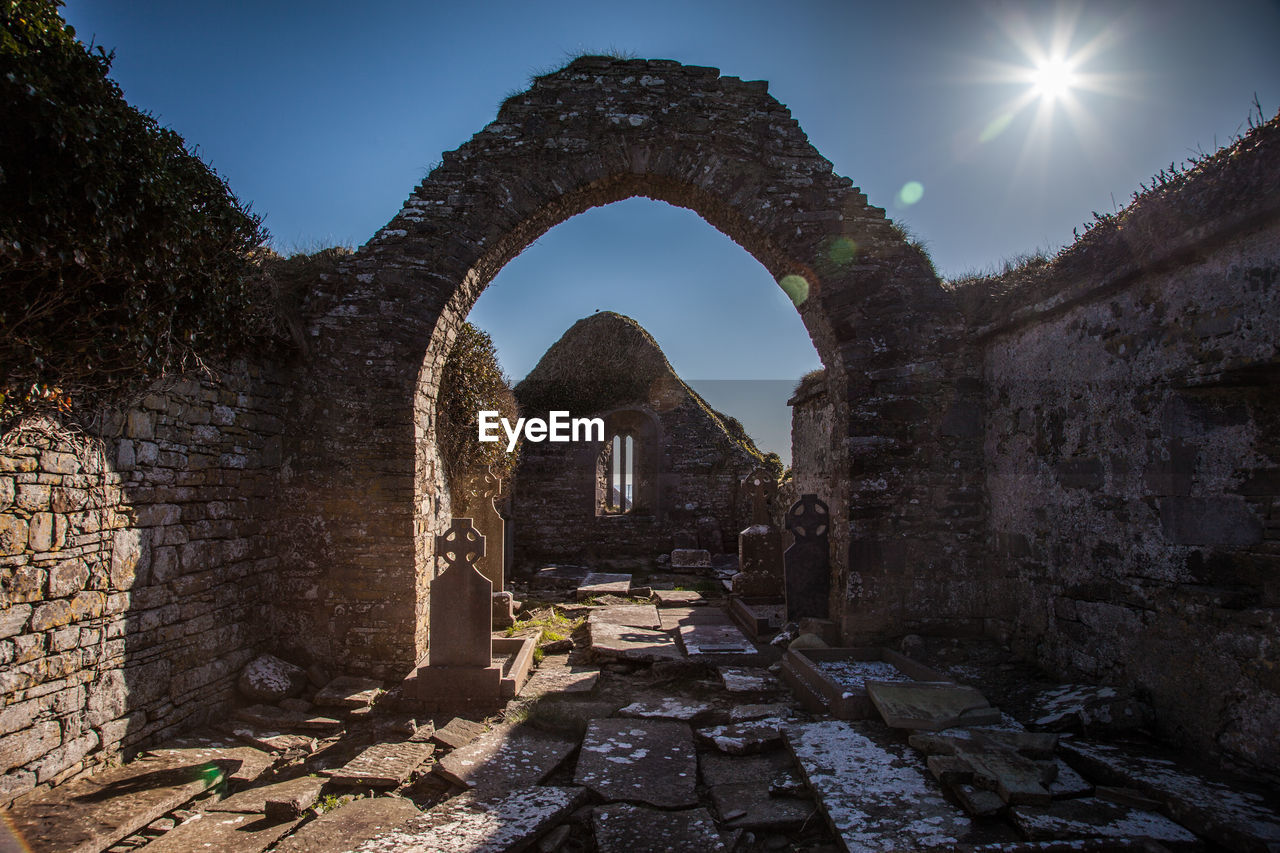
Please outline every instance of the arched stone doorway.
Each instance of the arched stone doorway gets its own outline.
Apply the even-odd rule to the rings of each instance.
[[[873,634],[901,603],[905,587],[877,588],[875,578],[891,573],[898,543],[927,541],[920,505],[931,489],[963,484],[934,447],[946,407],[961,321],[925,257],[813,148],[787,109],[767,93],[767,84],[719,75],[717,70],[670,62],[582,57],[503,102],[496,120],[444,159],[414,191],[398,215],[355,255],[341,274],[323,282],[308,307],[310,359],[291,406],[293,426],[286,480],[297,571],[282,581],[280,625],[311,653],[371,672],[406,671],[426,648],[428,586],[434,573],[433,534],[447,522],[448,500],[433,436],[438,374],[458,328],[483,289],[503,266],[549,228],[590,208],[639,195],[691,209],[754,256],[792,297],[823,362],[836,413],[840,492],[826,497],[833,513],[833,611],[852,634]],[[848,555],[858,563],[849,582]]]

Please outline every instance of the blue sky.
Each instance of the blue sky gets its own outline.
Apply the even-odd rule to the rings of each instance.
[[[435,162],[493,119],[500,101],[576,53],[613,51],[720,67],[725,74],[770,81],[770,92],[791,109],[817,149],[890,215],[923,240],[944,277],[997,266],[1005,257],[1062,246],[1093,211],[1111,210],[1158,169],[1224,142],[1243,127],[1256,93],[1268,118],[1280,104],[1280,4],[1273,2],[992,3],[988,2],[645,2],[340,2],[72,0],[63,11],[80,36],[117,52],[113,73],[131,102],[181,133],[264,218],[278,249],[361,244],[392,217]],[[690,212],[638,198],[584,214],[551,230],[501,272],[470,317],[495,338],[506,371],[518,380],[573,321],[600,308],[628,314],[650,329],[679,372],[744,423],[761,444],[787,456],[785,391],[819,361],[796,314],[759,263]],[[1055,53],[1075,62],[1068,98],[1036,97],[1029,74],[1039,52]]]

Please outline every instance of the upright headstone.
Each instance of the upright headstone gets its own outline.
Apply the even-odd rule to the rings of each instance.
[[[776,483],[770,472],[758,467],[748,476],[745,485],[752,499],[752,524],[739,533],[739,573],[733,579],[733,592],[746,599],[759,600],[775,599],[783,596],[783,555],[780,531],[771,523],[767,503],[776,491]]]
[[[446,568],[433,582],[431,588],[428,662],[431,667],[489,667],[492,662],[492,600],[493,586],[490,580],[477,570],[476,563],[486,552],[486,540],[474,527],[471,518],[454,518],[450,527],[436,538],[437,555],[446,561]]]
[[[787,528],[793,534],[794,542],[785,552],[785,571],[786,617],[788,621],[798,621],[803,617],[828,618],[830,575],[829,538],[830,516],[828,506],[813,494],[805,494],[789,509],[786,519]]]
[[[502,487],[501,479],[494,474],[491,467],[486,467],[485,472],[474,477],[468,485],[468,508],[472,514],[474,526],[486,543],[486,549],[475,565],[480,572],[492,582],[494,593],[501,592],[505,589],[505,571],[504,520],[497,510],[495,504],[501,493]]]

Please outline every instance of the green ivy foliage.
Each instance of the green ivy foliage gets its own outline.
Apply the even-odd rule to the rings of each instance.
[[[126,103],[118,86],[107,77],[113,55],[81,44],[59,15],[60,0],[0,0],[0,261],[0,391],[5,415],[52,397],[65,402],[125,387],[231,353],[255,339],[277,336],[271,300],[251,274],[252,253],[266,239],[260,219],[239,202],[222,179],[187,148],[179,135]]]
[[[501,370],[492,340],[488,334],[469,323],[463,323],[443,368],[437,405],[437,441],[444,464],[455,514],[465,511],[468,499],[466,487],[469,480],[484,473],[487,465],[506,484],[516,468],[520,447],[508,454],[506,436],[500,429],[501,441],[492,443],[478,441],[478,411],[495,410],[514,424],[518,416],[518,407],[508,379]]]

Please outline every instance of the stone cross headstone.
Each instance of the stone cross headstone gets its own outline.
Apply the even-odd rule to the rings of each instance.
[[[492,582],[476,569],[476,563],[486,552],[486,540],[474,527],[471,518],[454,518],[450,527],[436,538],[436,553],[447,565],[431,585],[428,661],[430,666],[469,667],[489,667],[492,662]]]
[[[830,518],[829,507],[814,494],[805,494],[789,509],[786,519],[787,528],[793,534],[794,542],[785,552],[785,585],[787,621],[797,621],[803,617],[828,618],[830,575],[829,538]]]
[[[495,506],[495,501],[501,494],[501,479],[493,473],[492,468],[487,466],[485,472],[473,478],[468,485],[468,505],[475,528],[485,540],[487,550],[476,563],[476,568],[492,582],[494,593],[505,590],[505,572],[504,521]]]
[[[746,599],[762,600],[780,598],[783,594],[783,557],[780,531],[771,523],[768,508],[768,501],[776,491],[776,481],[768,470],[758,467],[748,476],[745,485],[752,497],[752,525],[739,533],[739,574],[733,578],[733,591]]]

